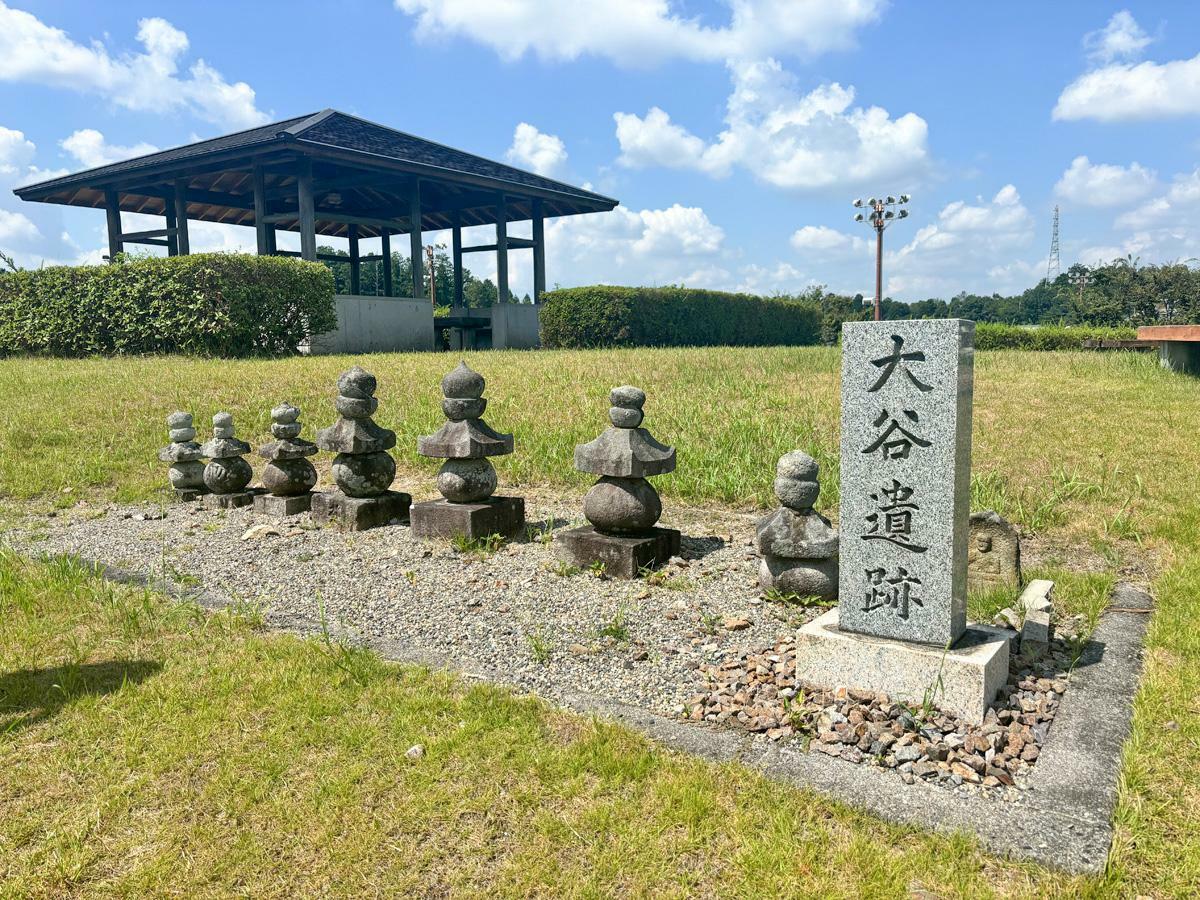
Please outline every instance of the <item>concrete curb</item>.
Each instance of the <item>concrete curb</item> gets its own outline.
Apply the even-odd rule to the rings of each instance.
[[[719,762],[735,761],[756,769],[770,778],[805,788],[894,822],[940,831],[974,833],[992,853],[1035,862],[1071,873],[1098,874],[1104,869],[1111,843],[1122,747],[1131,727],[1132,704],[1142,669],[1142,645],[1153,603],[1150,595],[1128,583],[1118,583],[1109,606],[1077,664],[1027,789],[1008,802],[958,794],[922,781],[903,786],[892,771],[847,762],[747,734],[684,723],[638,707],[617,703],[595,694],[562,690],[546,698],[573,711],[620,722],[668,748]],[[479,673],[467,659],[415,649],[399,639],[365,638],[352,629],[327,623],[331,634],[371,648],[389,660],[451,671],[528,693],[524,686],[495,672]],[[110,581],[142,585],[213,611],[229,606],[229,599],[210,591],[190,588],[90,561]],[[273,629],[308,636],[322,634],[322,624],[310,617],[268,612],[265,623]]]

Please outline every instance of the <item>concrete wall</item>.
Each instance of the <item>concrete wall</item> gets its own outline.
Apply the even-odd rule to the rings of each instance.
[[[338,323],[337,330],[316,336],[310,340],[307,352],[317,354],[380,352],[411,350],[427,351],[434,349],[433,309],[429,300],[372,296],[337,295],[334,299]]]
[[[507,303],[496,305],[490,308],[492,323],[492,349],[534,349],[540,347],[540,305]]]

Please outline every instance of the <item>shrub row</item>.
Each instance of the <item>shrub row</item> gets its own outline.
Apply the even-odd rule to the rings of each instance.
[[[261,257],[242,254],[198,254],[179,257],[121,257],[114,265],[55,267],[0,274],[0,354],[28,353],[70,356],[153,353],[182,353],[229,357],[294,353],[303,338],[336,328],[332,275],[326,265],[282,257]]]
[[[1015,349],[1045,351],[1081,349],[1083,342],[1087,340],[1132,340],[1137,336],[1134,328],[1122,328],[1079,326],[1057,326],[1045,325],[1030,327],[990,323],[977,323],[975,337],[976,349],[985,350]]]
[[[656,288],[638,287],[593,286],[556,290],[545,294],[541,317],[541,338],[544,347],[563,348],[651,346],[708,346],[801,345],[818,343],[821,317],[811,306],[748,295],[675,287]]]

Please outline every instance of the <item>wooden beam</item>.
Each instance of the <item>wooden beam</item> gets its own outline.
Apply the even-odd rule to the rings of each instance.
[[[361,263],[359,249],[358,226],[351,223],[348,227],[348,235],[350,266],[350,295],[359,295],[361,283]]]
[[[267,208],[265,173],[262,166],[256,163],[253,168],[253,197],[255,220],[257,251],[259,255],[266,255],[270,253],[268,230],[270,226],[266,220]]]
[[[114,191],[105,191],[105,206],[106,212],[110,262],[115,260],[118,255],[123,252],[121,216],[119,202],[119,195]]]
[[[168,255],[173,257],[178,255],[178,249],[176,219],[174,207],[172,203],[164,203],[164,216],[168,233]]]
[[[163,238],[172,236],[176,229],[170,228],[163,228],[136,232],[122,233],[121,237],[123,242],[130,243],[138,242],[142,239],[149,238]]]
[[[187,214],[188,190],[186,179],[180,179],[175,183],[173,201],[175,209],[177,250],[179,255],[185,256],[190,254],[190,241]]]
[[[353,225],[363,225],[373,227],[390,228],[403,232],[408,231],[408,221],[403,219],[383,219],[323,211],[314,208],[314,216],[316,221]],[[269,214],[264,217],[265,223],[274,224],[296,221],[299,215],[298,211]]]
[[[125,243],[133,243],[141,245],[149,245],[165,247],[169,249],[170,243],[167,239],[151,238],[143,238],[131,239],[126,235],[123,239]]]
[[[509,250],[520,249],[535,249],[535,241],[529,239],[514,237],[507,237],[506,245]],[[498,250],[499,244],[490,244],[488,245],[478,245],[462,248],[462,253],[484,252]]]
[[[413,297],[418,299],[424,297],[424,272],[423,245],[421,225],[421,210],[420,181],[414,184],[410,199],[409,220],[412,226],[409,228],[411,265],[413,284]]]
[[[533,199],[532,204],[533,282],[533,300],[535,304],[540,302],[540,298],[545,292],[546,279],[545,264],[544,225],[543,202],[539,199]]]
[[[452,239],[453,286],[452,306],[459,307],[464,306],[463,273],[461,214],[457,211],[453,214]]]
[[[383,279],[383,288],[384,296],[390,297],[393,296],[393,278],[390,234],[385,230],[381,236],[382,273]]]
[[[306,159],[301,162],[297,182],[297,197],[301,243],[301,255],[303,259],[316,261],[317,257],[315,209],[312,188],[312,165],[310,160]]]
[[[508,262],[508,246],[509,242],[507,234],[506,208],[507,202],[504,193],[500,193],[497,200],[496,211],[496,239],[498,304],[509,303]]]

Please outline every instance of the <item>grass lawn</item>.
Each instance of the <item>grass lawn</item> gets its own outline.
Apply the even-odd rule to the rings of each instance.
[[[1154,567],[1157,603],[1124,771],[1110,871],[1101,879],[1071,879],[988,857],[966,838],[934,837],[892,826],[746,772],[670,755],[622,729],[551,711],[537,702],[327,645],[258,633],[252,616],[205,616],[145,593],[113,588],[68,565],[0,559],[0,894],[440,893],[710,894],[860,896],[1031,894],[1187,896],[1200,890],[1200,493],[1200,382],[1162,372],[1153,358],[1129,355],[1003,353],[977,356],[973,508],[994,507],[1063,550],[1049,565],[1070,564],[1073,546],[1104,562],[1090,585],[1133,562]],[[469,354],[466,360],[488,377],[489,422],[517,434],[517,453],[499,464],[504,481],[581,490],[587,481],[571,471],[571,448],[603,428],[608,387],[631,382],[648,390],[647,427],[679,450],[680,470],[657,481],[669,500],[767,504],[775,458],[787,449],[806,448],[823,463],[823,504],[836,509],[837,354],[834,350],[774,348]],[[269,408],[283,399],[302,405],[309,430],[331,422],[334,380],[349,358],[229,362],[174,359],[0,361],[0,489],[10,527],[49,504],[157,498],[166,479],[153,451],[165,442],[165,413],[191,409],[201,424],[219,408],[233,411],[245,440],[265,440]],[[410,449],[440,421],[438,380],[455,360],[431,354],[370,356],[366,364],[381,380],[379,422],[400,432],[400,481],[427,480],[434,469]],[[417,741],[428,747],[424,760],[409,762],[403,752]]]

